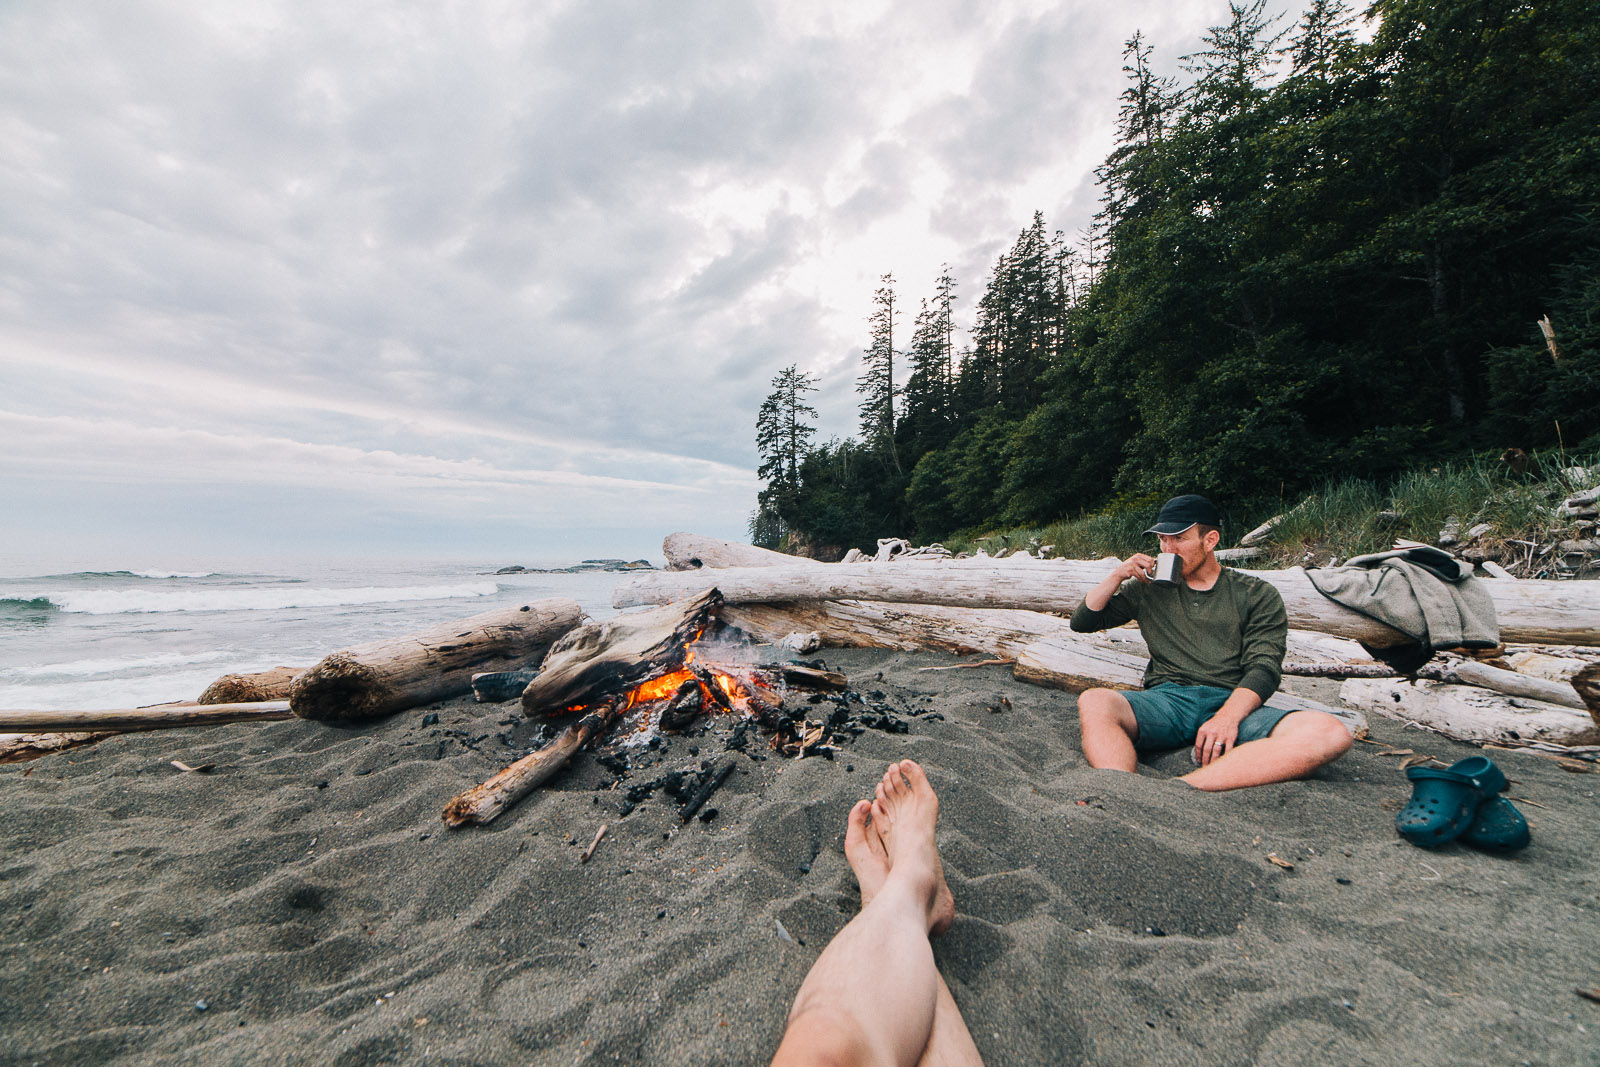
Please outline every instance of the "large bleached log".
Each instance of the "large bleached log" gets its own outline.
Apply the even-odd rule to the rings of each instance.
[[[1539,741],[1563,745],[1585,745],[1600,742],[1600,725],[1587,713],[1564,706],[1495,693],[1478,687],[1426,681],[1352,679],[1343,683],[1339,699],[1347,706],[1413,723],[1458,740],[1478,742],[1522,742]]]
[[[697,570],[704,568],[756,567],[771,566],[823,566],[818,561],[777,552],[742,543],[724,540],[687,532],[678,532],[667,535],[663,542],[663,553],[669,571]]]
[[[161,705],[136,709],[82,710],[0,710],[0,732],[15,733],[42,731],[131,731],[179,727],[204,726],[250,721],[279,720],[293,717],[288,700],[203,706],[190,703]]]
[[[1054,561],[1027,567],[934,563],[912,568],[851,564],[721,569],[716,572],[715,581],[729,604],[807,600],[870,600],[958,607],[1068,611],[1113,568],[1111,561]],[[1600,582],[1517,581],[1483,583],[1493,596],[1503,641],[1524,643],[1593,644],[1600,642]],[[1361,640],[1373,646],[1394,645],[1408,640],[1393,629],[1330,601],[1314,588],[1301,568],[1248,572],[1277,587],[1285,602],[1291,627]],[[637,577],[616,587],[612,603],[617,607],[669,603],[693,594],[705,585],[706,575],[659,573]]]
[[[713,623],[723,603],[717,589],[704,589],[705,578],[701,577],[702,590],[690,600],[649,611],[615,617],[602,623],[586,624],[569,632],[551,647],[537,675],[521,695],[523,710],[528,716],[556,713],[629,690],[640,683],[684,664],[684,648]]]
[[[445,807],[441,817],[451,829],[487,823],[511,805],[548,779],[564,766],[587,740],[605,732],[618,717],[623,701],[619,698],[602,704],[593,712],[570,726],[546,747],[510,765],[483,783],[453,798]]]
[[[536,662],[557,639],[581,623],[582,610],[574,600],[555,598],[492,611],[442,625],[424,633],[380,641],[332,654],[294,679],[289,699],[295,715],[318,720],[367,720],[470,691],[473,673],[518,669]]]
[[[815,631],[824,646],[911,650],[930,649],[959,654],[984,653],[996,657],[1013,658],[1021,648],[1050,633],[1071,633],[1066,619],[1038,612],[1000,609],[970,609],[894,603],[845,601],[806,601],[794,603],[753,603],[724,606],[722,619],[752,635],[758,641],[776,643],[789,633]]]
[[[288,699],[290,685],[301,669],[279,666],[263,672],[244,674],[232,673],[221,676],[203,691],[197,701],[202,705],[210,705],[257,702]]]

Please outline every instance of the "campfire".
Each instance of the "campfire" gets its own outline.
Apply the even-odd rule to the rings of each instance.
[[[552,742],[448,803],[442,816],[451,827],[486,822],[558,771],[582,746],[612,735],[621,744],[645,740],[661,732],[680,733],[706,715],[726,715],[757,724],[768,733],[771,748],[790,757],[831,751],[829,724],[785,709],[784,694],[790,690],[841,691],[848,685],[843,675],[798,664],[758,666],[750,662],[753,646],[719,618],[723,597],[714,588],[688,602],[577,628],[552,646],[538,675],[528,685],[520,701],[527,718],[575,718]],[[719,786],[732,766],[707,773]],[[700,803],[689,802],[685,820]]]

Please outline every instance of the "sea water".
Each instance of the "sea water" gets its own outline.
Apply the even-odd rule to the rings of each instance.
[[[429,628],[492,609],[554,596],[576,600],[592,619],[612,616],[611,593],[626,572],[494,574],[502,563],[380,560],[182,562],[176,566],[149,566],[143,561],[74,561],[64,564],[0,557],[0,708],[81,709],[132,707],[196,697],[223,673],[261,671],[276,666],[307,667],[336,650]],[[577,561],[546,561],[528,566],[560,567]]]

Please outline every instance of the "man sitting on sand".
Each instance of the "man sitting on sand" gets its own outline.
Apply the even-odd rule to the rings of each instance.
[[[1142,691],[1088,690],[1078,698],[1083,750],[1090,766],[1134,772],[1138,753],[1192,746],[1197,769],[1179,779],[1203,790],[1224,790],[1301,778],[1344,754],[1352,746],[1351,734],[1338,719],[1321,711],[1285,711],[1264,705],[1278,689],[1287,637],[1287,616],[1281,596],[1268,582],[1220,565],[1214,553],[1220,539],[1218,510],[1205,497],[1185,494],[1166,502],[1149,532],[1159,536],[1161,552],[1175,554],[1181,571],[1171,583],[1152,581],[1156,561],[1144,553],[1134,554],[1087,594],[1070,617],[1074,632],[1095,632],[1136,620],[1151,653]]]
[[[811,968],[796,997],[774,1065],[920,1064],[979,1065],[980,1057],[949,990],[935,966],[930,939],[949,927],[954,917],[954,901],[945,882],[935,841],[938,801],[920,765],[906,759],[891,766],[877,786],[875,800],[857,802],[848,817],[844,851],[861,888],[862,909],[827,946]]]

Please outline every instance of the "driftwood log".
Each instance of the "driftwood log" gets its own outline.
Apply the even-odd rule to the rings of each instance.
[[[448,826],[455,828],[486,823],[559,771],[586,741],[605,732],[617,719],[626,701],[619,698],[604,703],[569,727],[546,747],[512,764],[483,783],[455,797],[445,806],[441,817]]]
[[[193,703],[171,704],[135,709],[83,710],[0,710],[0,732],[17,733],[44,731],[131,731],[179,727],[206,726],[239,722],[280,720],[292,717],[289,701],[264,702],[201,706]]]
[[[207,687],[197,699],[200,705],[248,703],[288,699],[290,684],[302,669],[280,666],[263,672],[243,674],[234,673],[223,675]]]
[[[121,731],[98,732],[0,733],[0,764],[23,762],[90,744],[115,736]]]
[[[940,564],[902,568],[855,564],[718,569],[715,580],[728,604],[765,603],[806,600],[862,600],[961,607],[1069,611],[1113,566],[1112,562],[1060,560],[1024,566]],[[1525,580],[1514,582],[1484,582],[1494,600],[1503,641],[1521,643],[1592,644],[1600,641],[1600,583]],[[1376,647],[1408,641],[1395,630],[1329,600],[1314,588],[1302,569],[1249,572],[1277,588],[1285,601],[1291,627],[1358,639]],[[657,573],[632,579],[616,587],[612,603],[618,607],[668,603],[689,596],[705,586],[705,574]]]
[[[296,677],[291,687],[289,702],[296,716],[318,720],[367,720],[470,691],[472,674],[521,668],[537,661],[556,640],[578,625],[583,615],[576,601],[556,598],[496,610],[446,624],[424,633],[381,641],[334,653]]]
[[[1573,685],[1502,669],[1470,660],[1425,666],[1419,673],[1426,678],[1464,685],[1478,686],[1504,695],[1522,697],[1586,711],[1587,706]]]
[[[480,673],[474,674],[471,679],[471,685],[476,702],[502,702],[520,698],[527,685],[539,674],[536,669]]]
[[[1351,679],[1342,684],[1340,698],[1345,705],[1422,726],[1454,739],[1475,742],[1520,743],[1535,741],[1567,746],[1600,743],[1600,725],[1586,712],[1559,705],[1491,692],[1479,687],[1427,681]]]
[[[692,598],[650,611],[619,616],[600,623],[590,623],[572,630],[552,645],[536,677],[527,686],[520,701],[527,716],[553,714],[634,688],[638,684],[684,665],[685,647],[715,623],[723,602],[717,589],[705,589],[701,578],[702,589]]]

